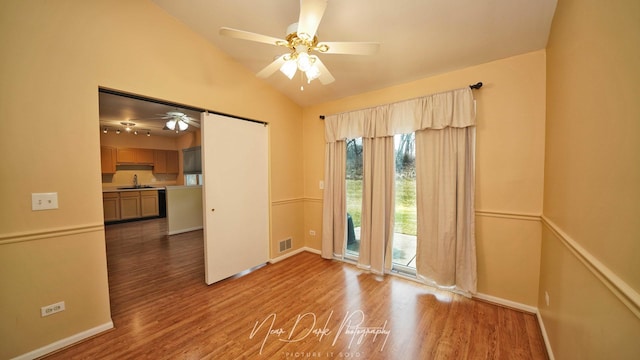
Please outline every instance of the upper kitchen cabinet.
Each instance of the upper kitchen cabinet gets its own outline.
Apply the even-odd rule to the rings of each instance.
[[[167,158],[167,151],[165,150],[155,150],[154,153],[154,162],[153,173],[159,174],[163,174],[167,173],[167,166],[166,162]]]
[[[116,149],[112,147],[105,146],[101,146],[101,168],[103,174],[114,174],[116,171]]]
[[[153,173],[158,174],[177,174],[179,171],[179,152],[174,150],[154,150],[154,164]]]
[[[117,148],[117,164],[139,164],[154,165],[154,149],[124,148]]]
[[[175,174],[179,173],[179,152],[177,151],[169,150],[171,151],[167,151],[167,173],[174,174],[175,172]]]

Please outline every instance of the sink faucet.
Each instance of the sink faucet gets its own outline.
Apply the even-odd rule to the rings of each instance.
[[[138,181],[137,174],[134,174],[133,181],[134,188],[135,187],[139,186],[138,185]]]

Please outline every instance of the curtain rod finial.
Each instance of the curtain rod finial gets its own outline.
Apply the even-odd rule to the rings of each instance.
[[[322,121],[323,119],[324,121],[325,117],[324,115],[320,115],[319,117]]]
[[[477,83],[469,86],[472,89],[480,89],[483,85],[482,81]]]

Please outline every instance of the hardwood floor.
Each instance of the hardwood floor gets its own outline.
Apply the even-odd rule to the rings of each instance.
[[[106,226],[106,231],[111,307],[115,329],[50,355],[47,359],[402,359],[547,359],[546,352],[535,316],[525,313],[435,290],[396,276],[379,277],[361,271],[354,266],[321,258],[317,255],[305,252],[278,263],[265,266],[246,275],[225,280],[210,286],[204,283],[202,231],[167,236],[164,218],[146,221]]]

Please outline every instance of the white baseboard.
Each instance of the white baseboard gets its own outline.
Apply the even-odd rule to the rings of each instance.
[[[313,248],[308,247],[304,247],[304,250],[311,253],[319,255],[321,255],[321,251]]]
[[[536,316],[540,327],[544,342],[546,347],[549,360],[555,360],[552,349],[546,330],[542,317],[539,311],[540,310],[536,311]]]
[[[536,307],[520,303],[505,299],[496,297],[482,293],[478,293],[472,296],[475,298],[500,305],[502,306],[519,310],[533,314],[535,314],[539,311]]]
[[[17,356],[12,360],[28,360],[37,358],[61,349],[108,330],[114,328],[113,322],[109,320],[109,322],[87,330],[82,332],[60,340],[22,355]]]
[[[274,264],[281,261],[305,251],[320,255],[321,253],[320,251],[312,248],[306,247],[302,247],[278,257],[269,260],[269,263]]]
[[[168,235],[174,235],[189,232],[203,229],[203,226],[200,226],[196,227],[188,228],[184,229],[174,230],[168,232]]]

